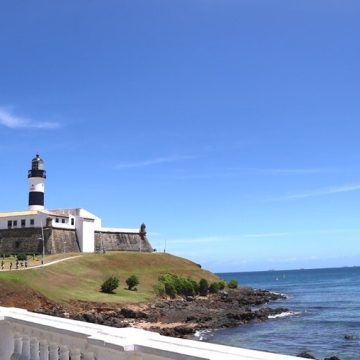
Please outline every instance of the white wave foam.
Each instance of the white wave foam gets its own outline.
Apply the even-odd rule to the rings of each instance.
[[[197,330],[194,335],[194,337],[199,338],[197,339],[201,341],[204,340],[206,334],[207,335],[209,334],[213,331],[209,330]]]
[[[289,297],[290,296],[284,293],[280,293],[272,291],[271,292],[272,294],[279,295],[285,297],[287,300]]]
[[[271,319],[286,317],[291,316],[299,315],[300,313],[301,312],[297,312],[287,311],[289,312],[284,312],[279,314],[273,315],[269,315],[268,318]]]

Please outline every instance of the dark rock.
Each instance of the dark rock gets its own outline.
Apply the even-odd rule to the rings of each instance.
[[[106,324],[109,326],[120,328],[128,327],[130,326],[129,323],[128,323],[117,318],[112,318],[109,323]]]
[[[332,357],[328,357],[323,360],[341,360],[336,356],[330,356]]]
[[[120,312],[125,318],[140,319],[145,319],[148,317],[147,314],[141,311],[135,311],[131,309],[126,308],[122,308]]]
[[[356,340],[357,337],[354,335],[348,335],[348,334],[344,336],[344,339],[347,340]]]
[[[195,333],[195,329],[193,328],[188,327],[184,326],[177,326],[173,328],[165,328],[160,330],[160,334],[165,336],[178,337],[182,338],[188,335],[191,335]]]
[[[229,294],[228,293],[227,291],[223,290],[219,292],[220,295],[222,299],[223,299],[227,298]]]
[[[95,314],[91,313],[85,313],[81,316],[83,316],[84,321],[91,323],[97,323],[97,318]]]
[[[316,359],[315,357],[308,353],[309,352],[304,351],[297,355],[297,357],[309,359]]]
[[[119,327],[136,326],[137,322],[144,321],[150,324],[160,323],[166,325],[150,327],[150,329],[165,335],[177,337],[191,337],[196,330],[227,328],[236,327],[254,321],[265,321],[272,315],[276,315],[287,311],[289,309],[264,307],[268,302],[284,298],[284,296],[267,291],[245,288],[227,289],[216,294],[212,294],[205,297],[197,297],[177,298],[169,300],[161,300],[138,309],[134,309],[130,307],[118,308],[106,305],[82,304],[84,312],[76,311],[70,312],[69,317],[72,319],[107,325],[108,326]],[[38,312],[50,315],[61,316],[68,316],[65,310],[56,305]],[[256,309],[252,308],[256,305]]]

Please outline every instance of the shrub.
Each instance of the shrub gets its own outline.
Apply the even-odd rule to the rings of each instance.
[[[194,295],[198,294],[199,292],[199,286],[198,282],[197,282],[194,280],[188,277],[187,280],[191,283],[193,290]]]
[[[113,293],[113,289],[114,291],[119,285],[119,279],[113,276],[112,276],[105,280],[101,286],[101,291],[105,293]]]
[[[220,289],[220,287],[219,282],[214,282],[210,284],[209,288],[209,292],[212,293],[218,293]]]
[[[25,254],[17,254],[17,260],[20,261],[26,261],[27,259],[27,255]]]
[[[163,282],[159,281],[158,283],[154,285],[154,291],[157,296],[164,296],[166,293],[165,288],[165,284]]]
[[[171,274],[165,274],[159,277],[159,282],[164,284],[165,293],[173,298],[177,295],[188,296],[195,296],[198,292],[198,286],[197,282],[189,278],[186,278],[179,276]]]
[[[164,283],[165,289],[165,293],[171,297],[172,298],[174,298],[175,297],[177,293],[176,288],[174,284],[170,282],[166,282]]]
[[[232,289],[234,289],[238,287],[238,281],[235,279],[233,279],[228,282],[228,287]]]
[[[219,288],[219,290],[223,290],[225,288],[226,284],[227,283],[223,280],[221,280],[218,282]]]
[[[206,296],[208,293],[208,286],[209,288],[208,281],[206,279],[202,278],[199,282],[199,294],[202,296]]]
[[[132,290],[133,288],[139,284],[139,281],[136,275],[131,275],[126,281],[127,287],[128,285],[128,290]]]
[[[195,295],[195,291],[192,283],[189,279],[180,277],[179,279],[178,277],[181,286],[180,288],[180,292],[178,292],[178,294],[186,296],[193,296]]]

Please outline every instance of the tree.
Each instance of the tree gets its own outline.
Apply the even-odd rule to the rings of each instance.
[[[126,281],[127,287],[128,285],[128,290],[133,290],[133,288],[139,284],[139,281],[136,275],[131,275]]]
[[[228,286],[230,289],[234,289],[238,287],[238,281],[235,279],[233,279],[229,281]]]
[[[113,292],[119,285],[119,279],[113,276],[112,276],[105,280],[101,286],[101,291],[105,293],[113,293]]]
[[[27,255],[22,253],[18,254],[17,255],[17,260],[20,261],[26,261],[27,259]]]
[[[209,292],[212,293],[218,293],[220,289],[220,287],[219,282],[212,282],[209,287]]]
[[[202,278],[199,282],[199,294],[202,296],[206,296],[208,293],[208,287],[209,289],[208,281],[206,279]]]

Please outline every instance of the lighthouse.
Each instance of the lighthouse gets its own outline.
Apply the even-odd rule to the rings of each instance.
[[[44,210],[44,187],[46,176],[46,172],[44,169],[44,162],[37,153],[32,162],[31,170],[28,171],[29,193],[29,200],[28,204],[29,206],[29,210]]]

